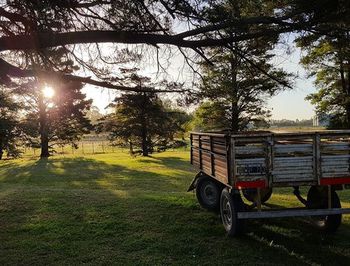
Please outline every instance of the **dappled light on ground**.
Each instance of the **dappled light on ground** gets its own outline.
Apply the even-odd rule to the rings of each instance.
[[[193,265],[272,264],[277,265],[284,264],[345,265],[350,263],[350,222],[347,216],[337,234],[330,236],[323,235],[310,225],[307,219],[276,219],[249,222],[246,235],[236,239],[230,239],[226,237],[218,216],[200,208],[193,193],[185,192],[195,173],[189,163],[189,154],[185,151],[174,151],[154,155],[146,158],[138,157],[132,158],[123,152],[82,157],[53,157],[46,160],[18,160],[2,162],[0,172],[0,264],[106,264],[124,264],[128,265],[143,264],[155,265],[174,264]],[[288,206],[298,204],[287,190],[283,190],[273,195],[270,204]],[[339,193],[344,205],[349,205],[350,193],[346,191]]]

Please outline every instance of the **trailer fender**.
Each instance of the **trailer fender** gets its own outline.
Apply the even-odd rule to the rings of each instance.
[[[199,172],[194,178],[191,183],[187,191],[188,192],[189,192],[193,190],[197,187],[197,183],[199,178],[200,177],[204,174],[201,172]]]

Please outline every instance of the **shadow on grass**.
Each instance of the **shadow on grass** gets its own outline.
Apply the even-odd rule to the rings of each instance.
[[[191,179],[188,162],[179,157],[151,158],[153,164],[169,169],[167,173],[160,174],[144,166],[150,159],[138,159],[139,165],[134,168],[117,164],[108,164],[99,160],[77,157],[42,160],[21,165],[12,164],[1,170],[0,225],[0,250],[5,250],[4,255],[0,257],[0,264],[40,264],[55,263],[79,264],[83,263],[98,264],[179,264],[192,265],[245,264],[249,265],[262,264],[349,264],[349,242],[350,228],[346,225],[341,226],[339,234],[328,237],[323,236],[316,230],[300,219],[274,219],[249,223],[247,235],[237,239],[226,238],[218,216],[200,209],[193,196],[184,192]]]
[[[10,183],[24,185],[48,186],[63,187],[100,188],[104,186],[119,189],[167,191],[177,190],[182,191],[182,185],[187,177],[186,173],[179,172],[169,167],[168,173],[160,174],[145,165],[136,169],[118,164],[108,164],[102,161],[81,157],[75,157],[73,158],[57,158],[40,160],[22,165],[7,165],[6,168],[2,168],[2,178],[0,179],[2,183]],[[183,164],[186,163],[179,158],[178,160]],[[189,171],[187,175],[193,175]]]
[[[96,262],[100,261],[126,264],[151,261],[162,262],[168,257],[155,250],[149,254],[144,250],[153,246],[161,248],[157,236],[163,234],[162,225],[154,222],[158,219],[167,219],[168,208],[161,203],[161,198],[176,193],[183,194],[184,189],[178,181],[186,179],[183,173],[171,171],[168,176],[115,164],[107,164],[97,160],[82,158],[65,158],[53,159],[42,160],[21,165],[12,164],[1,169],[0,213],[1,223],[2,240],[0,244],[1,250],[7,250],[6,255],[0,258],[1,263],[17,264],[21,262],[36,264],[40,260],[48,262],[59,261],[71,263]],[[153,194],[160,196],[156,201],[151,198]],[[131,250],[135,255],[129,255]],[[97,249],[96,253],[90,250]],[[71,259],[77,256],[77,260]]]
[[[174,156],[160,157],[150,156],[147,158],[151,158],[153,161],[152,162],[157,164],[161,166],[163,166],[182,171],[187,170],[193,170],[193,167],[190,165],[189,160],[185,160],[185,159],[180,157]],[[140,158],[139,161],[146,163],[150,161],[146,158]]]
[[[306,264],[329,265],[350,265],[350,244],[347,240],[350,236],[350,228],[347,222],[342,224],[336,233],[325,233],[316,227],[311,217],[291,217],[289,218],[277,218],[265,219],[247,220],[248,228],[248,237],[257,241],[264,245],[289,254],[298,258]],[[277,197],[271,199],[272,203],[268,202],[265,205],[271,208],[278,209],[282,209],[287,207],[300,207],[304,206],[292,195],[291,189],[283,188],[274,191]],[[307,193],[307,188],[303,188],[303,194]],[[279,199],[283,199],[280,204],[276,203]],[[290,197],[286,197],[288,194]]]

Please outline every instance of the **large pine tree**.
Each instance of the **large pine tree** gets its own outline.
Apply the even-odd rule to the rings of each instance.
[[[26,116],[25,130],[31,143],[39,142],[41,149],[40,157],[43,158],[50,156],[50,148],[55,144],[63,145],[68,143],[74,145],[76,141],[80,139],[82,135],[88,133],[91,128],[90,120],[85,116],[91,105],[92,100],[86,100],[86,95],[81,92],[83,85],[78,82],[56,82],[53,88],[54,94],[50,97],[45,96],[45,88],[33,85],[30,90],[26,90],[29,99],[27,99],[26,104],[32,106]]]
[[[141,148],[142,155],[147,156],[155,150],[155,148],[161,149],[165,149],[169,141],[173,139],[173,135],[180,129],[173,119],[172,113],[167,111],[157,94],[153,92],[141,92],[139,93],[127,93],[116,98],[113,105],[114,109],[113,113],[106,116],[101,124],[106,132],[110,132],[110,137],[112,140],[119,139],[129,143],[130,151],[133,154],[135,146]]]
[[[202,67],[203,79],[199,95],[201,100],[207,102],[196,115],[203,115],[207,121],[211,121],[212,128],[221,129],[229,129],[233,131],[245,130],[250,122],[262,122],[269,116],[269,110],[265,107],[266,99],[274,95],[280,90],[288,86],[288,76],[283,70],[275,68],[271,62],[273,55],[272,51],[278,39],[276,36],[266,36],[246,41],[238,42],[234,42],[225,47],[215,48],[209,51],[211,64],[204,62]],[[233,21],[241,18],[241,16],[254,16],[258,14],[270,15],[274,10],[268,4],[262,5],[260,1],[244,1],[225,1],[212,10],[209,16],[211,20],[215,20],[219,21],[224,20]],[[223,36],[240,36],[241,32],[254,31],[254,27],[242,25],[230,31],[222,32]]]

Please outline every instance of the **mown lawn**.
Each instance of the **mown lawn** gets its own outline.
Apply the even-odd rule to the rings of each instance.
[[[193,193],[185,192],[195,172],[188,162],[188,151],[173,151],[154,155],[149,158],[132,158],[123,152],[80,157],[54,157],[44,160],[23,159],[0,162],[0,265],[90,264],[139,265],[228,265],[236,264],[251,265],[261,264],[268,265],[304,264],[323,265],[350,265],[350,219],[344,216],[343,224],[335,235],[322,235],[305,219],[277,219],[249,222],[246,235],[236,239],[227,238],[218,216],[200,208]],[[296,204],[294,198],[281,191],[272,196],[271,204],[288,206]],[[345,206],[350,207],[350,192],[342,191],[340,196]]]

